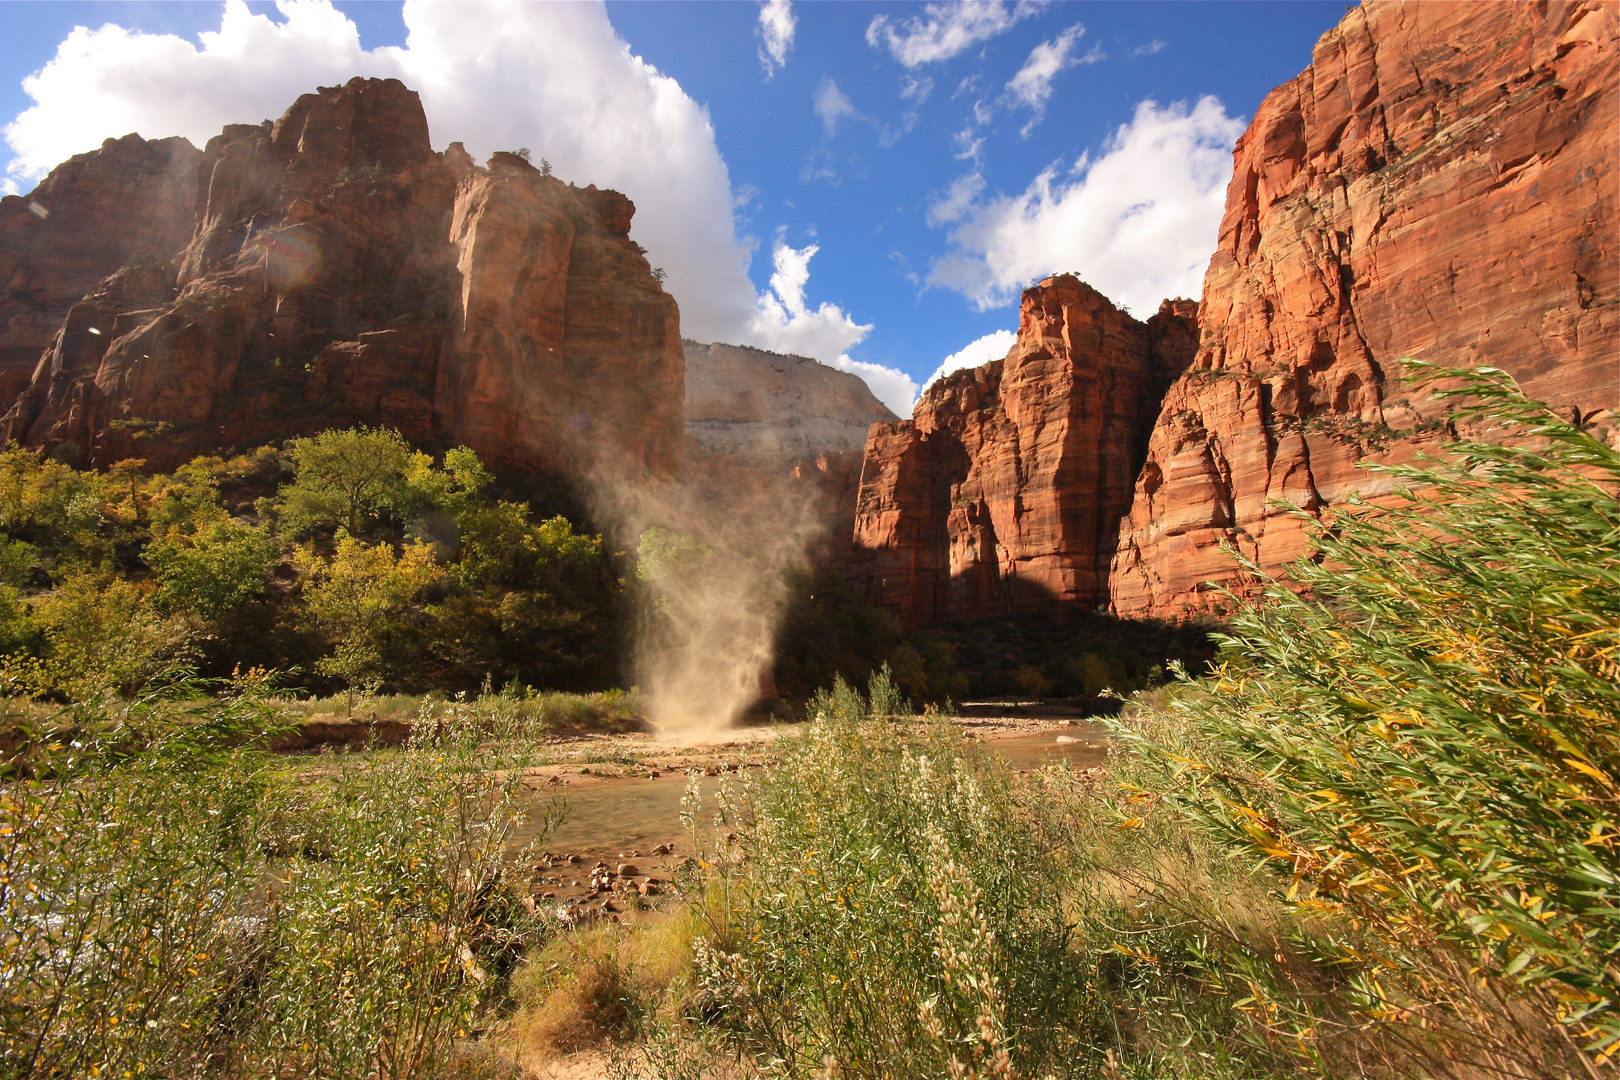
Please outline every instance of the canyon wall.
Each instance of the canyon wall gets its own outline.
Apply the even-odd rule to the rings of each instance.
[[[457,144],[435,154],[417,95],[395,80],[358,79],[302,97],[274,124],[228,126],[192,163],[194,201],[181,251],[129,237],[106,242],[109,252],[145,248],[153,259],[80,260],[73,299],[24,390],[0,422],[0,436],[46,449],[73,446],[86,465],[137,457],[164,468],[201,453],[357,423],[391,426],[420,442],[469,445],[488,460],[516,467],[573,470],[604,453],[666,475],[679,469],[682,446],[682,362],[677,309],[628,235],[634,206],[619,193],[575,188],[506,153],[479,169]],[[44,222],[62,230],[91,229],[77,214],[56,210]],[[104,234],[148,228],[138,214],[100,223]],[[81,158],[57,169],[39,191],[68,183]],[[133,136],[108,146],[146,145]]]
[[[63,324],[70,308],[107,276],[128,265],[166,262],[185,246],[193,232],[199,150],[179,136],[149,142],[134,134],[105,141],[100,149],[72,158],[58,167],[27,196],[0,197],[0,403],[9,404],[27,384],[41,356]]]
[[[1047,279],[1023,293],[1017,342],[1004,360],[948,375],[926,389],[910,420],[876,425],[869,436],[859,481],[849,571],[859,592],[910,625],[1075,604],[1092,607],[1107,601],[1107,571],[1161,395],[1193,356],[1196,304],[1169,300],[1148,323],[1138,322],[1078,279],[1067,275]],[[822,471],[836,485],[836,468]]]
[[[1238,146],[1217,248],[1205,278],[1197,359],[1165,397],[1111,568],[1111,602],[1118,613],[1176,616],[1208,607],[1205,580],[1245,587],[1225,543],[1272,569],[1306,552],[1304,526],[1276,508],[1278,499],[1314,512],[1356,491],[1376,498],[1387,483],[1355,467],[1359,460],[1399,461],[1437,448],[1442,434],[1433,403],[1402,386],[1399,360],[1410,356],[1454,366],[1495,365],[1512,373],[1529,393],[1589,420],[1615,409],[1620,391],[1620,220],[1616,213],[1620,131],[1620,25],[1614,3],[1472,4],[1372,2],[1354,9],[1317,44],[1310,68],[1268,95]]]
[[[683,342],[686,367],[685,392],[685,432],[706,453],[725,456],[749,467],[780,471],[816,461],[820,454],[862,450],[871,424],[897,420],[857,375],[832,368],[811,359],[742,346]]]

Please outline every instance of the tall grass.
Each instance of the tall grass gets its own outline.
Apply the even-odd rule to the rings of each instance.
[[[202,720],[158,698],[110,716],[81,715],[73,741],[51,745],[0,792],[0,1075],[36,1077],[212,1075],[402,1077],[447,1075],[456,1068],[458,1046],[483,1024],[517,955],[545,928],[507,886],[507,840],[531,797],[522,778],[523,750],[501,736],[516,730],[501,698],[443,710],[401,750],[331,758],[297,772],[243,743],[276,723],[277,706],[247,685],[215,703]]]
[[[1068,949],[1056,868],[1020,815],[1011,773],[994,759],[964,749],[955,729],[940,722],[921,732],[903,713],[884,672],[877,674],[869,702],[842,683],[814,701],[809,729],[781,741],[781,762],[767,781],[722,807],[721,840],[703,856],[711,871],[708,934],[696,950],[700,985],[692,1006],[698,1016],[731,1032],[743,1053],[767,1075],[871,1077],[1073,1074],[1076,1050],[1103,1037],[1107,1026],[1083,957]]]

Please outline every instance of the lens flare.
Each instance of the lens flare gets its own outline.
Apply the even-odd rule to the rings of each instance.
[[[296,226],[264,235],[257,240],[265,253],[266,266],[272,282],[280,288],[295,287],[312,281],[321,268],[322,260],[318,241],[308,230]]]

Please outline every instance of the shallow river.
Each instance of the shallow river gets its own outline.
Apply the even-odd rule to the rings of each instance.
[[[688,775],[665,775],[655,780],[631,778],[570,784],[560,791],[548,788],[539,798],[530,820],[512,840],[516,847],[533,840],[542,808],[556,797],[567,801],[568,818],[543,845],[550,852],[581,854],[588,862],[613,860],[639,852],[650,866],[667,865],[690,853],[690,839],[680,822],[681,803],[688,781]],[[1100,765],[1106,756],[1103,730],[1094,724],[1080,724],[1069,728],[988,740],[986,746],[1005,756],[1015,769],[1036,768],[1049,761],[1084,768]],[[703,779],[704,813],[712,813],[716,777]],[[674,846],[675,856],[668,860],[651,860],[644,854],[665,843]],[[1058,743],[1058,736],[1075,741]]]

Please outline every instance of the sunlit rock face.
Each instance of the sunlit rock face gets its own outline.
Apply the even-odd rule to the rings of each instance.
[[[686,363],[685,431],[708,454],[723,455],[744,465],[776,471],[814,462],[823,454],[861,450],[872,424],[897,420],[858,376],[832,368],[811,359],[742,346],[683,342]]]
[[[71,158],[57,168],[27,196],[7,196],[0,200],[0,400],[7,404],[20,393],[73,306],[107,276],[130,264],[161,264],[176,255],[192,237],[195,214],[197,164],[202,154],[185,139],[177,137],[148,141],[134,134],[106,141],[100,149]]]
[[[1207,580],[1246,588],[1225,543],[1272,569],[1306,552],[1305,529],[1276,506],[1277,501],[1315,512],[1352,492],[1377,497],[1386,485],[1355,465],[1360,460],[1401,461],[1439,445],[1433,406],[1401,386],[1398,360],[1410,356],[1456,366],[1495,365],[1512,373],[1529,393],[1587,417],[1615,409],[1620,389],[1620,222],[1616,213],[1620,135],[1620,21],[1612,4],[1367,3],[1318,41],[1311,67],[1267,96],[1238,146],[1217,251],[1206,274],[1197,360],[1165,398],[1112,566],[1111,600],[1118,613],[1176,616],[1208,607]]]
[[[909,625],[1071,605],[1094,607],[1107,600],[1107,569],[1163,390],[1190,361],[1195,345],[1196,304],[1169,300],[1144,324],[1071,275],[1045,279],[1023,293],[1017,341],[1005,359],[947,376],[931,385],[916,405],[912,420],[876,425],[867,443],[855,512],[850,574],[869,602],[888,608]]]
[[[92,282],[60,323],[29,385],[5,415],[0,434],[39,447],[76,444],[89,465],[136,457],[162,467],[201,453],[353,423],[391,426],[418,441],[470,445],[489,460],[529,468],[566,468],[602,451],[660,473],[679,469],[681,446],[682,367],[677,309],[627,235],[634,206],[618,193],[574,188],[505,153],[479,169],[457,144],[434,153],[418,96],[396,80],[357,80],[303,96],[275,123],[229,126],[210,142],[193,169],[195,198],[183,251]]]
[[[445,432],[489,456],[541,467],[588,468],[601,453],[613,455],[612,469],[669,474],[681,465],[684,366],[676,302],[659,286],[639,248],[628,239],[634,204],[618,192],[579,189],[541,173],[513,154],[495,154],[488,168],[466,178],[457,190],[451,234],[457,250],[459,296],[452,305],[453,329],[438,398]]]

